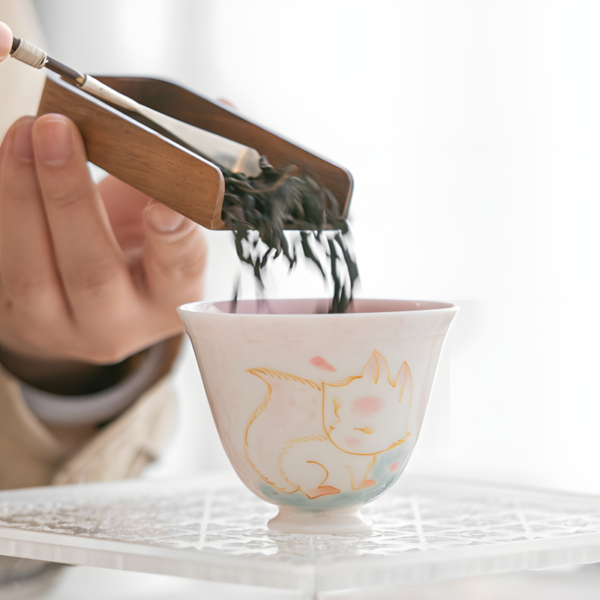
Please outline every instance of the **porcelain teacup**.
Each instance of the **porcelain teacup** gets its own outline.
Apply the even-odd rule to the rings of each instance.
[[[360,507],[381,495],[395,482],[405,468],[420,431],[445,336],[458,308],[442,302],[391,300],[355,300],[349,313],[328,315],[324,299],[225,302],[200,302],[183,305],[178,310],[193,344],[206,392],[221,440],[234,469],[247,487],[259,497],[279,506],[279,514],[268,523],[271,530],[299,533],[354,533],[370,530],[371,524],[360,515]]]

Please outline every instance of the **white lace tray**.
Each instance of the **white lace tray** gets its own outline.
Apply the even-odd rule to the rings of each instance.
[[[265,525],[277,509],[257,499],[237,481],[209,476],[173,482],[131,481],[0,492],[0,554],[72,564],[183,576],[216,581],[302,590],[310,593],[338,589],[428,582],[441,579],[524,569],[535,569],[600,561],[600,497],[581,496],[453,481],[405,477],[381,499],[362,509],[375,523],[370,535],[347,536],[286,535],[270,532]]]

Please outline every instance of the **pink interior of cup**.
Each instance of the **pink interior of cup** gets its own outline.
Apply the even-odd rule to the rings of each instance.
[[[232,301],[192,303],[180,308],[196,312],[210,312],[231,313],[235,310],[235,314],[268,314],[293,315],[328,313],[330,300],[325,299],[279,299],[275,300],[240,300],[235,307]],[[451,308],[452,304],[448,303],[429,301],[372,299],[355,299],[349,309],[347,313],[371,313],[421,311]]]

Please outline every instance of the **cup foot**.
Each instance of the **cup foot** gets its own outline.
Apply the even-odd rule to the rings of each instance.
[[[346,534],[369,533],[372,528],[372,522],[361,515],[359,507],[353,507],[321,511],[312,511],[304,510],[294,507],[280,506],[278,515],[268,522],[269,530],[285,533],[314,534],[332,535],[339,534]]]

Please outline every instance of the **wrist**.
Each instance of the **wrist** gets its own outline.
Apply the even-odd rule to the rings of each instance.
[[[14,352],[0,346],[0,362],[6,370],[23,382],[35,388],[54,394],[65,396],[74,396],[94,394],[114,386],[122,380],[135,369],[142,359],[144,352],[136,354],[118,363],[109,365],[97,365],[73,360],[61,359],[45,359],[29,356]]]

